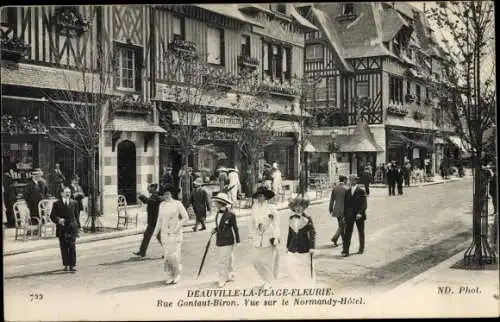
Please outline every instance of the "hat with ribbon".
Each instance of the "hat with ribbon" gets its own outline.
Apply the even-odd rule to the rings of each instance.
[[[310,204],[310,200],[302,197],[300,196],[297,197],[291,200],[290,201],[288,205],[289,209],[294,209],[297,207],[301,207],[304,209],[308,208],[308,207]]]
[[[275,196],[275,193],[271,190],[265,186],[260,186],[256,189],[258,190],[251,196],[255,199],[257,199],[259,195],[264,195],[267,201]]]
[[[219,202],[225,205],[231,205],[232,203],[232,202],[229,198],[227,194],[222,192],[219,192],[216,196],[212,197],[213,202],[214,201]]]
[[[196,186],[202,186],[203,184],[203,180],[200,178],[198,178],[194,180],[193,185]]]

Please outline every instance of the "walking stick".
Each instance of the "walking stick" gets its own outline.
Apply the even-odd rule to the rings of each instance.
[[[313,253],[310,253],[310,269],[311,279],[313,279]]]
[[[200,275],[203,267],[204,265],[205,260],[209,249],[212,237],[215,233],[216,232],[212,232],[206,245],[204,253],[199,269],[197,276],[198,279]]]

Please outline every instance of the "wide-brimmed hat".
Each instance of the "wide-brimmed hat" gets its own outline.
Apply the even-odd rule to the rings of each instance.
[[[302,197],[300,196],[299,196],[295,198],[291,200],[290,200],[288,205],[289,209],[293,210],[295,208],[299,206],[304,208],[305,210],[310,204],[310,200]]]
[[[239,173],[239,171],[237,167],[233,167],[235,168],[230,168],[229,167],[228,172],[234,172]]]
[[[203,184],[203,180],[200,178],[196,178],[198,179],[194,180],[193,185],[198,186],[204,185]]]
[[[174,196],[177,195],[179,192],[179,188],[172,184],[168,184],[164,186],[162,190],[162,194],[166,194],[164,193],[169,192]]]
[[[252,198],[257,199],[259,195],[264,195],[264,197],[268,200],[274,197],[275,195],[275,193],[271,190],[268,188],[264,186],[260,186],[256,189],[258,190],[252,195]]]
[[[229,197],[226,193],[220,192],[215,196],[211,198],[213,199],[211,200],[219,202],[225,205],[231,205],[232,203],[232,202],[229,198]]]
[[[43,171],[39,168],[35,168],[31,173],[31,175],[43,175]]]
[[[218,172],[223,171],[227,172],[229,170],[225,167],[218,167],[216,171]]]
[[[272,166],[272,165],[266,162],[265,164],[264,162],[264,167],[268,167],[271,168]]]

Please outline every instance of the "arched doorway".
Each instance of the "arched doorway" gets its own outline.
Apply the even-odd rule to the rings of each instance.
[[[117,180],[118,190],[118,194],[125,196],[128,205],[136,204],[137,185],[136,178],[136,148],[134,143],[130,141],[126,140],[118,144],[117,161],[118,178]]]

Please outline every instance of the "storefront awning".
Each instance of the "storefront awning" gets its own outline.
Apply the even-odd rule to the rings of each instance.
[[[360,123],[355,129],[353,135],[349,136],[347,142],[341,142],[345,140],[344,138],[336,137],[336,142],[339,147],[339,152],[377,152],[385,150],[381,146],[377,144],[374,138],[373,134],[366,123]]]
[[[462,153],[468,153],[471,149],[470,144],[465,141],[458,136],[448,136],[449,141],[458,148],[459,148]]]
[[[311,152],[330,153],[331,151],[330,146],[333,142],[333,140],[332,136],[313,136],[307,140],[304,150],[306,152]]]
[[[404,142],[411,143],[416,146],[432,150],[432,144],[429,142],[425,140],[421,139],[414,139],[410,138],[404,134],[398,131],[392,131],[392,133],[402,141]]]
[[[134,132],[143,132],[164,133],[167,131],[157,125],[153,124],[149,121],[144,119],[137,118],[133,118],[117,117],[107,123],[104,128],[105,131],[111,131]]]

